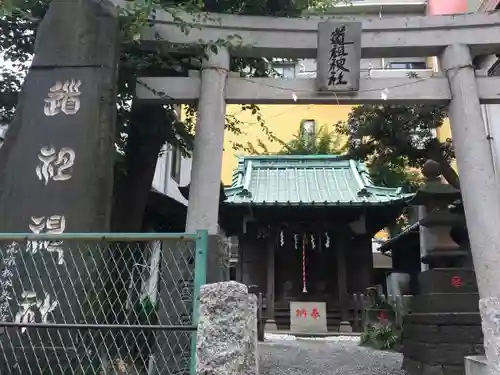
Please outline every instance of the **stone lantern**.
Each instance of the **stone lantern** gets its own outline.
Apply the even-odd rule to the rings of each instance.
[[[465,374],[464,363],[464,356],[483,353],[481,322],[478,307],[479,296],[471,256],[465,220],[461,202],[460,191],[452,186],[443,182],[440,176],[439,164],[433,161],[429,161],[424,164],[423,173],[427,181],[416,195],[412,203],[425,207],[426,215],[420,218],[422,264],[426,264],[428,269],[420,273],[419,278],[420,294],[412,298],[412,312],[405,317],[403,335],[404,358],[403,367],[411,375],[461,375]]]

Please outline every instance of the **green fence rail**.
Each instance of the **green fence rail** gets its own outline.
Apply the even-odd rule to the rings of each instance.
[[[0,374],[195,374],[196,333],[199,315],[199,289],[206,281],[207,231],[199,231],[195,234],[175,233],[148,233],[132,234],[108,233],[45,235],[21,234],[0,234]]]

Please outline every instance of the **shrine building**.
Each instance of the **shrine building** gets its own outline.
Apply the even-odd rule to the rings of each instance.
[[[238,237],[239,261],[237,267],[238,281],[254,287],[263,294],[266,318],[277,323],[278,329],[290,329],[290,311],[296,311],[297,302],[318,303],[325,307],[328,330],[337,330],[340,322],[352,322],[352,294],[361,293],[374,284],[374,270],[372,248],[372,238],[378,231],[394,222],[401,213],[411,195],[403,193],[401,189],[380,187],[372,183],[365,165],[344,156],[324,155],[273,155],[269,156],[248,156],[240,157],[232,178],[232,185],[226,189],[220,212],[220,223],[227,235]]]

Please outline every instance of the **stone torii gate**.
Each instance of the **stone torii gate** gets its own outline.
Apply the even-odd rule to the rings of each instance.
[[[362,20],[362,35],[358,58],[423,57],[438,56],[442,73],[424,79],[420,77],[390,78],[368,78],[359,80],[359,89],[348,93],[318,93],[315,79],[240,78],[229,74],[229,56],[316,58],[323,47],[318,39],[318,25],[327,19],[297,19],[224,15],[209,15],[205,17],[180,16],[193,25],[188,35],[183,32],[168,12],[157,12],[153,27],[144,31],[142,38],[145,42],[168,46],[197,44],[202,40],[229,40],[229,47],[218,48],[218,53],[210,53],[199,74],[184,78],[140,78],[136,94],[139,99],[161,103],[199,103],[186,230],[208,229],[211,234],[216,232],[217,224],[225,113],[227,103],[288,104],[324,104],[409,103],[448,104],[453,136],[460,175],[462,193],[480,296],[480,304],[487,357],[494,374],[500,374],[500,250],[500,197],[493,165],[491,137],[486,131],[481,114],[480,104],[500,104],[500,78],[476,76],[472,60],[477,56],[500,53],[500,12],[430,17],[411,17],[381,20]],[[335,18],[334,23],[352,21],[355,19]]]

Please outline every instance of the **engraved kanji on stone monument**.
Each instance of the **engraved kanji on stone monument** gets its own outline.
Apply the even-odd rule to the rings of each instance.
[[[344,24],[343,26],[335,28],[330,37],[331,46],[330,53],[330,60],[328,84],[330,86],[343,85],[347,85],[347,82],[344,77],[344,73],[348,73],[351,71],[346,66],[346,62],[349,55],[346,51],[346,45],[353,43],[345,41],[346,28]]]
[[[43,299],[37,299],[36,293],[32,291],[28,291],[22,293],[19,309],[15,317],[15,322],[24,324],[35,323],[37,322],[37,313],[39,314],[41,323],[48,323],[48,316],[58,307],[58,301],[49,295],[51,294],[45,294]],[[25,332],[27,328],[22,326],[21,333]]]
[[[67,115],[74,115],[80,110],[80,97],[81,93],[80,91],[81,81],[79,80],[72,79],[63,82],[57,81],[49,90],[48,96],[45,100],[44,113],[47,116],[55,116],[61,112]]]
[[[37,234],[45,234],[56,235],[64,233],[66,226],[66,218],[62,215],[54,215],[47,217],[43,216],[39,217],[31,217],[31,224],[28,226],[32,233]],[[44,250],[50,253],[57,253],[57,264],[64,264],[64,257],[63,240],[48,240],[46,241],[28,241],[27,250],[33,254],[37,253],[39,251]]]
[[[16,271],[16,256],[20,250],[19,243],[13,242],[5,245],[5,256],[3,260],[3,268],[0,273],[0,321],[7,321],[10,317],[10,302],[12,299],[13,278]]]
[[[68,147],[61,148],[59,152],[56,152],[55,148],[51,147],[41,147],[38,157],[41,163],[36,166],[36,176],[47,185],[50,180],[57,181],[65,181],[71,179],[72,175],[67,170],[74,166],[75,156],[75,151]]]
[[[334,22],[320,22],[318,26],[317,76],[317,90],[321,92],[344,92],[355,91],[359,89],[361,50],[361,39],[362,25],[358,22],[346,22],[342,23]]]

